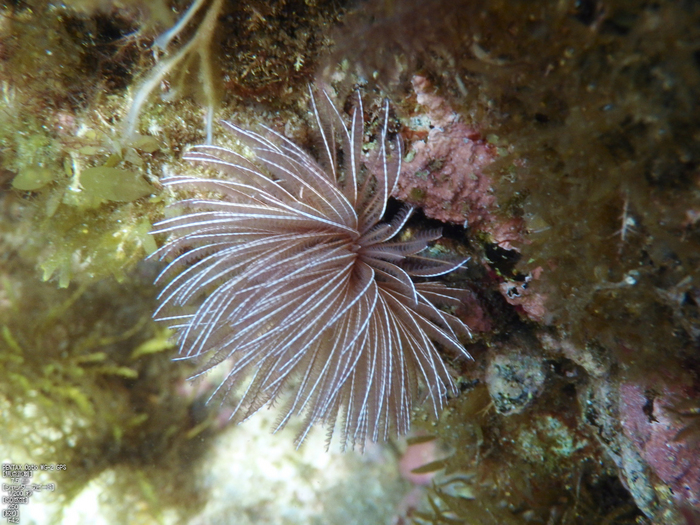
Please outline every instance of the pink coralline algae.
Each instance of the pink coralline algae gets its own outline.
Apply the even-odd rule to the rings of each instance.
[[[539,279],[543,271],[543,267],[537,267],[528,274],[522,282],[510,280],[500,282],[499,287],[502,294],[508,303],[520,310],[531,319],[537,322],[551,323],[551,315],[545,305],[547,295],[533,289],[530,285],[531,281]]]
[[[490,234],[493,241],[506,249],[512,249],[511,243],[520,239],[523,226],[520,219],[505,218],[497,215],[498,205],[492,187],[492,179],[482,171],[497,157],[496,147],[485,140],[476,129],[465,124],[445,100],[434,93],[434,89],[425,77],[415,76],[412,81],[421,112],[411,117],[407,136],[419,138],[412,143],[402,166],[401,175],[394,196],[398,199],[421,207],[427,216],[441,221],[462,224]]]
[[[680,439],[685,423],[673,410],[678,401],[688,397],[689,392],[693,390],[692,379],[681,374],[681,377],[663,377],[659,372],[658,377],[648,378],[647,385],[631,382],[623,383],[620,387],[620,415],[624,434],[631,440],[644,460],[659,478],[671,488],[679,505],[700,508],[700,442],[692,439]]]

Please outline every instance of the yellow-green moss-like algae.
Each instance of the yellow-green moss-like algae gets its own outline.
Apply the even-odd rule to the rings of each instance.
[[[172,363],[168,351],[172,348],[167,331],[153,325],[150,314],[153,299],[150,284],[152,273],[145,268],[122,285],[112,279],[58,290],[52,283],[32,283],[28,276],[34,273],[14,257],[4,266],[2,317],[0,328],[0,409],[3,421],[2,451],[13,461],[37,464],[66,464],[66,471],[52,473],[50,481],[57,484],[57,512],[106,469],[115,469],[113,484],[119,485],[125,500],[135,499],[142,502],[138,510],[155,522],[164,505],[188,513],[196,509],[200,499],[191,483],[181,481],[192,476],[190,459],[203,451],[192,430],[208,420],[198,433],[205,432],[212,421],[193,398],[173,395],[173,390],[183,382],[186,368]],[[133,522],[137,511],[125,505],[123,523]],[[164,477],[174,483],[163,483]]]

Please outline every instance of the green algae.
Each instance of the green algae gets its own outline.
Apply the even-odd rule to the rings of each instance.
[[[184,44],[174,44],[173,54],[184,50],[190,41],[196,44],[197,53],[157,78],[169,85],[168,104],[151,104],[138,79],[168,61],[167,55],[154,65],[143,43],[152,39],[174,21],[164,2],[156,2],[144,10],[134,2],[100,2],[78,1],[61,7],[31,1],[2,11],[1,37],[6,51],[0,66],[4,81],[0,107],[5,117],[0,124],[1,167],[11,178],[11,185],[27,200],[23,212],[33,224],[31,239],[20,251],[28,262],[36,263],[44,279],[56,279],[62,288],[73,282],[91,282],[109,275],[122,279],[135,263],[156,249],[147,232],[168,202],[157,181],[165,165],[179,165],[179,155],[187,145],[202,141],[205,129],[201,116],[200,101],[211,111],[220,104],[221,85],[225,76],[228,83],[227,107],[240,101],[234,88],[238,81],[244,93],[255,89],[259,100],[294,106],[302,89],[286,99],[278,97],[292,77],[300,82],[308,81],[313,60],[304,55],[317,53],[326,43],[307,32],[297,32],[297,27],[307,16],[321,20],[338,16],[336,11],[327,12],[315,5],[289,10],[288,6],[272,4],[261,14],[249,6],[224,3],[205,4],[192,26],[183,29]],[[278,48],[270,39],[284,39],[285,47],[269,57],[264,68],[276,78],[265,83],[256,75],[241,74],[241,64],[222,63],[219,58],[237,53],[242,61],[256,60],[256,46]],[[208,16],[216,17],[223,4],[224,16],[237,20],[237,27],[207,24],[203,34],[197,25]],[[242,31],[252,35],[246,52],[233,50],[243,44],[230,36]],[[203,72],[188,65],[194,60],[209,72],[194,91]],[[248,25],[247,20],[262,16],[263,25]],[[124,134],[124,120],[133,120],[128,133]],[[292,48],[296,57],[288,63]]]
[[[15,258],[10,263],[11,277],[4,281],[5,301],[0,336],[0,362],[4,370],[0,382],[0,406],[5,426],[2,445],[4,453],[32,464],[65,462],[68,470],[52,474],[51,481],[59,486],[58,500],[65,506],[107,468],[122,469],[122,478],[116,478],[113,484],[123,484],[122,493],[126,498],[136,497],[151,502],[151,520],[166,501],[173,503],[180,497],[196,507],[198,498],[185,487],[173,500],[160,481],[165,473],[176,478],[186,475],[188,467],[166,455],[152,457],[154,448],[164,450],[186,448],[189,454],[199,454],[197,444],[187,437],[192,423],[188,420],[191,398],[166,395],[183,377],[186,367],[175,366],[167,352],[173,345],[167,341],[168,334],[154,325],[150,315],[153,297],[150,285],[151,275],[147,273],[141,278],[132,275],[127,285],[111,280],[59,289],[52,283],[34,283],[30,289],[21,282],[32,273]],[[134,474],[150,487],[150,500],[141,491],[145,489],[130,485]],[[200,429],[200,435],[208,432],[209,424]],[[123,469],[126,464],[134,465],[132,469]]]

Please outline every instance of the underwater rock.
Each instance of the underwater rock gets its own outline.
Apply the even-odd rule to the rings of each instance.
[[[624,434],[631,440],[641,457],[659,479],[670,487],[678,503],[689,505],[696,508],[700,506],[700,441],[684,433],[686,423],[683,417],[679,417],[674,407],[687,398],[693,387],[691,378],[685,373],[664,376],[660,373],[639,382],[628,381],[620,384],[620,419]]]
[[[518,348],[508,349],[504,348],[499,353],[492,356],[489,362],[486,375],[486,380],[489,393],[498,412],[506,415],[520,413],[541,393],[545,377],[545,371],[541,359],[525,355]]]

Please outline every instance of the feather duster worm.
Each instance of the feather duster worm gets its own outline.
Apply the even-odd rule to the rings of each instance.
[[[285,137],[267,128],[260,134],[229,123],[223,123],[251,153],[250,157],[211,144],[194,147],[184,158],[219,169],[222,179],[179,176],[163,179],[165,186],[186,186],[218,194],[219,198],[191,198],[174,204],[187,210],[181,215],[159,222],[155,233],[169,234],[169,240],[156,254],[169,262],[155,282],[164,283],[155,317],[170,324],[176,332],[181,359],[198,359],[204,372],[229,359],[231,369],[213,395],[239,392],[232,418],[242,420],[279,398],[285,399],[276,431],[296,413],[306,418],[297,442],[301,443],[314,423],[328,426],[330,436],[337,424],[342,430],[342,444],[363,447],[368,438],[375,441],[408,431],[415,400],[427,395],[436,414],[455,385],[436,345],[455,355],[470,357],[458,338],[469,335],[469,329],[459,319],[435,306],[459,306],[458,291],[435,282],[414,282],[412,278],[445,275],[465,262],[447,262],[421,254],[430,242],[442,236],[440,230],[419,231],[406,241],[398,238],[413,209],[404,206],[388,223],[381,221],[400,172],[401,148],[399,140],[388,142],[388,103],[385,107],[378,154],[370,163],[362,153],[363,111],[360,95],[348,127],[325,91],[311,96],[313,113],[320,132],[321,160],[316,160]]]

